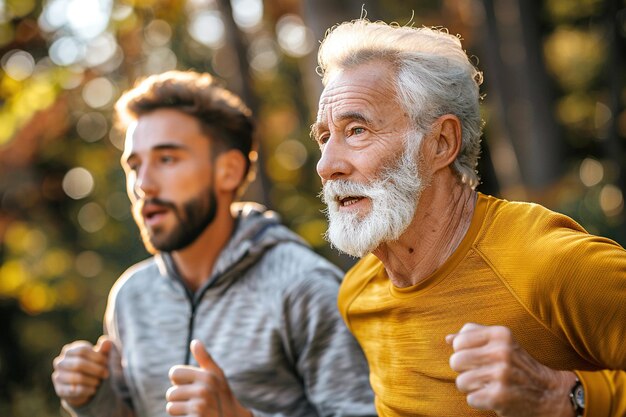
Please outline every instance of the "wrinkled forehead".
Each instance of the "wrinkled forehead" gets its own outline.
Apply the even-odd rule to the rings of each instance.
[[[365,113],[382,111],[384,107],[396,107],[398,103],[393,71],[387,65],[377,65],[369,63],[350,69],[336,71],[329,77],[318,104],[317,119],[318,124],[330,123],[334,116],[343,112],[356,112]]]
[[[327,113],[327,108],[329,104],[333,99],[333,92],[337,87],[338,79],[340,74],[343,73],[343,70],[338,70],[329,75],[325,84],[322,92],[319,99],[318,105],[317,118],[317,122],[320,122],[323,117],[323,115]]]

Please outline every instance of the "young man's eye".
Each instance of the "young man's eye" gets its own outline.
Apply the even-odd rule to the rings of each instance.
[[[126,173],[130,173],[135,172],[138,170],[139,166],[139,164],[135,163],[124,163],[124,162],[121,164],[123,169]]]
[[[168,155],[164,155],[160,157],[160,161],[163,163],[167,164],[175,162],[175,158],[172,156]]]

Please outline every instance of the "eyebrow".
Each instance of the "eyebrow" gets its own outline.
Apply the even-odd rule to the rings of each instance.
[[[165,144],[160,144],[155,146],[151,148],[151,151],[168,150],[184,150],[188,149],[188,147],[184,145],[176,143],[163,143]]]
[[[367,118],[366,116],[359,112],[352,111],[339,114],[336,118],[334,122],[341,122],[346,120],[350,120],[359,121],[367,125],[372,125],[371,119]],[[311,134],[312,139],[317,140],[321,131],[327,128],[327,123],[323,122],[316,122],[311,125]]]
[[[187,146],[175,143],[163,143],[150,148],[150,152],[156,151],[179,150],[187,150],[188,148]],[[121,163],[127,162],[135,157],[136,153],[133,152],[127,155],[123,154],[121,158]]]

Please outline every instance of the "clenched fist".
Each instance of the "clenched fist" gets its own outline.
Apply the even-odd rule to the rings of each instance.
[[[458,333],[446,336],[446,342],[452,346],[454,351],[449,362],[452,369],[459,373],[455,383],[460,391],[467,394],[467,402],[471,407],[482,410],[492,410],[502,417],[574,417],[574,411],[569,399],[569,392],[575,381],[575,373],[567,371],[557,371],[544,366],[528,354],[513,338],[510,329],[500,326],[484,326],[468,322]]]
[[[95,346],[86,341],[78,341],[65,345],[59,355],[54,359],[53,364],[54,371],[52,375],[53,384],[57,395],[71,406],[78,407],[87,403],[95,394],[102,380],[109,377],[109,373],[107,365],[109,352],[113,343],[106,336],[102,336]]]

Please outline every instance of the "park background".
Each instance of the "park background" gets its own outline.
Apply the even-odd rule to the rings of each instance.
[[[241,0],[0,0],[0,417],[63,416],[51,385],[52,360],[62,345],[76,339],[95,341],[100,333],[107,292],[124,268],[147,256],[130,215],[122,170],[117,166],[124,136],[111,126],[112,107],[117,97],[139,77],[172,69],[193,69],[213,73],[244,98],[256,115],[261,146],[257,179],[246,195],[279,212],[286,223],[318,251],[346,269],[355,261],[332,251],[322,237],[326,226],[319,197],[320,182],[314,168],[320,152],[308,135],[322,86],[316,71],[316,49],[328,26],[366,14],[369,19],[419,26],[442,26],[464,38],[464,47],[484,73],[484,132],[480,191],[511,199],[532,200],[570,215],[590,231],[626,244],[624,201],[626,156],[625,67],[626,2],[620,0]]]

